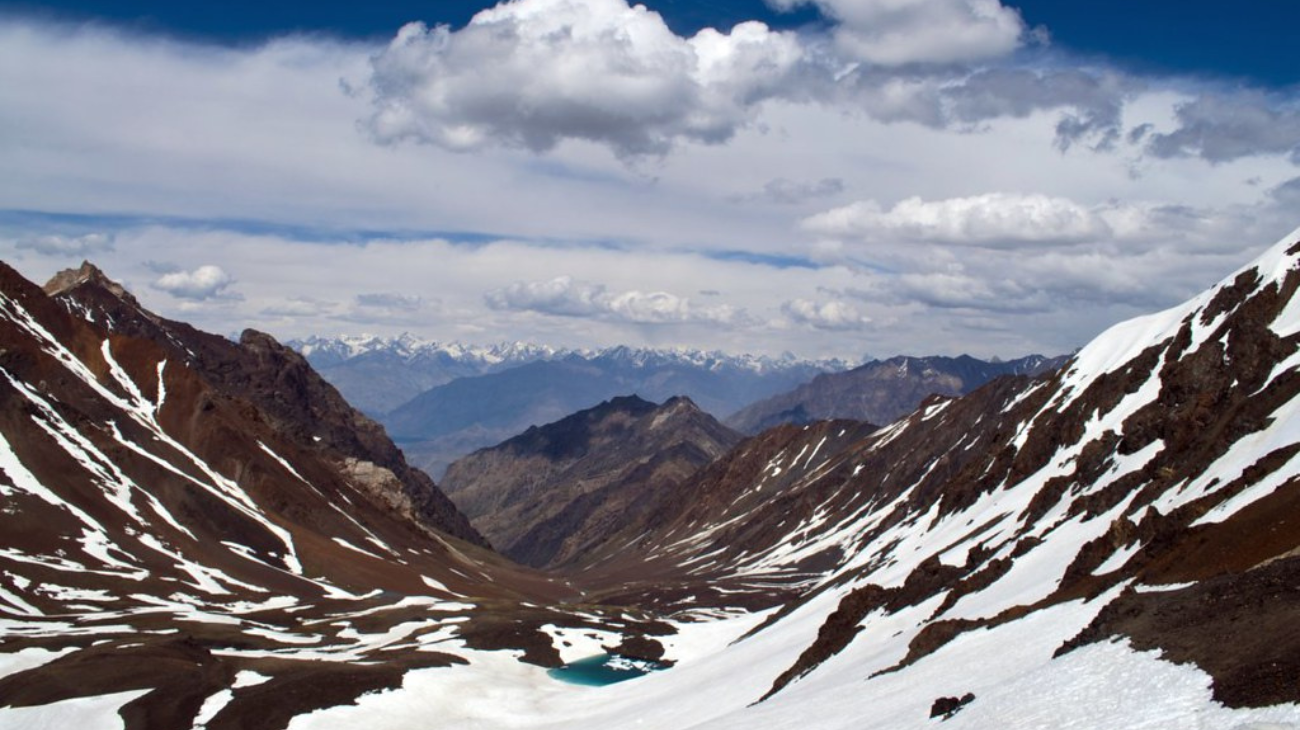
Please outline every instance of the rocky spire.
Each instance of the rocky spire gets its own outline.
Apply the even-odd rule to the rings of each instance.
[[[55,274],[43,287],[44,291],[51,296],[57,296],[88,283],[96,283],[118,297],[138,307],[138,302],[125,288],[105,275],[103,271],[88,261],[83,261],[80,267],[76,269],[65,269]]]

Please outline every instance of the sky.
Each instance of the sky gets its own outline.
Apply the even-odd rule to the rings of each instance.
[[[158,313],[227,335],[251,326],[281,338],[364,333],[480,343],[523,341],[563,347],[648,346],[848,358],[967,353],[987,358],[1071,352],[1114,322],[1177,304],[1227,275],[1300,224],[1300,70],[1285,54],[1300,6],[1281,0],[1249,0],[1231,7],[1204,1],[764,0],[540,0],[355,3],[0,2],[0,258],[37,282],[89,258]]]

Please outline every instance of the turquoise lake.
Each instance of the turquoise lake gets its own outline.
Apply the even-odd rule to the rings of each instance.
[[[560,681],[587,686],[603,686],[635,678],[666,667],[663,663],[646,660],[629,658],[617,655],[602,654],[573,662],[547,671],[550,676]]]

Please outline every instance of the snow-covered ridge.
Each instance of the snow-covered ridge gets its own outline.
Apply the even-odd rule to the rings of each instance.
[[[846,370],[861,363],[837,358],[811,360],[800,358],[788,353],[779,357],[748,354],[732,354],[688,348],[638,348],[620,345],[607,348],[567,348],[516,341],[491,344],[473,344],[454,341],[444,342],[405,333],[394,338],[366,334],[329,337],[316,336],[292,340],[285,343],[314,362],[337,363],[367,355],[384,354],[408,361],[423,358],[439,358],[461,363],[490,367],[524,364],[535,361],[573,358],[620,361],[639,367],[678,364],[714,370],[732,368],[760,373],[809,366],[828,371]]]

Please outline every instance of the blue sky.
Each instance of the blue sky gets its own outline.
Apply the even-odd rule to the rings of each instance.
[[[1300,6],[1286,0],[1247,0],[1229,7],[1220,0],[1095,0],[1086,3],[1061,0],[1023,0],[1014,4],[1028,25],[1048,27],[1056,44],[1079,53],[1100,55],[1113,61],[1152,72],[1215,74],[1276,86],[1300,82],[1300,67],[1285,51],[1300,20]],[[474,0],[364,3],[334,0],[306,4],[299,2],[270,2],[180,3],[163,1],[71,0],[60,2],[26,3],[0,2],[0,9],[77,21],[98,20],[133,27],[143,31],[169,33],[224,43],[257,41],[292,32],[322,32],[350,38],[385,38],[407,21],[416,20],[462,27],[477,12],[492,4]],[[773,27],[792,28],[824,21],[811,5],[780,12],[760,0],[661,0],[644,4],[661,14],[672,30],[689,35],[704,27],[728,28],[745,20],[758,19]]]
[[[1091,2],[964,0],[663,0],[644,9],[620,0],[512,0],[493,9],[474,3],[0,3],[0,243],[0,256],[35,279],[91,257],[158,311],[224,333],[252,325],[280,336],[369,332],[488,342],[517,339],[562,346],[655,345],[824,356],[960,353],[1003,356],[1071,350],[1120,319],[1174,304],[1224,276],[1300,223],[1300,79],[1286,52],[1300,9],[1287,2]]]

